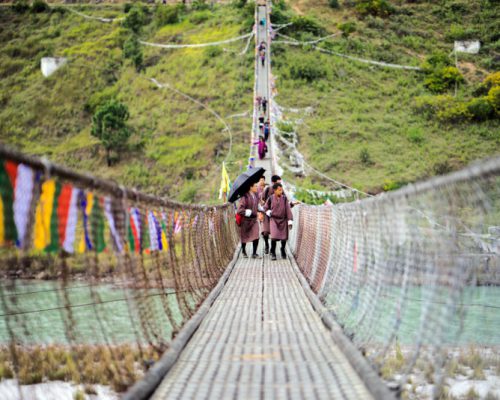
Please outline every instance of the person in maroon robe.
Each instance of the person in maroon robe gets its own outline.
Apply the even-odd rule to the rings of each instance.
[[[271,179],[271,185],[267,187],[263,191],[260,196],[261,204],[264,205],[267,201],[270,196],[274,193],[273,186],[276,183],[281,183],[281,177],[277,175],[273,175]],[[270,223],[270,218],[266,215],[264,215],[264,219],[262,225],[262,234],[265,244],[265,248],[264,253],[269,255],[269,245]]]
[[[283,187],[281,183],[274,183],[273,188],[274,193],[267,199],[264,208],[266,214],[270,219],[271,252],[271,260],[276,260],[276,244],[278,240],[281,241],[281,255],[283,259],[287,258],[285,249],[288,238],[288,232],[291,228],[293,223],[293,216],[291,210],[290,204],[283,192]]]
[[[240,235],[242,246],[242,251],[243,257],[247,258],[246,243],[253,242],[253,251],[252,258],[259,258],[257,251],[259,239],[259,225],[257,217],[259,206],[259,199],[257,193],[258,190],[257,183],[252,183],[249,190],[241,199],[238,206],[237,212],[242,218],[240,229]]]

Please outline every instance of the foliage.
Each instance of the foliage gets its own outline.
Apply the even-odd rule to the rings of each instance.
[[[384,17],[387,17],[392,14],[395,10],[394,8],[388,0],[356,0],[355,8],[358,13],[363,17],[368,15]]]
[[[108,166],[112,165],[111,151],[115,151],[117,153],[122,150],[132,133],[126,123],[129,117],[128,108],[123,104],[115,100],[110,100],[102,106],[98,108],[92,119],[93,123],[91,134],[100,140],[106,150]]]
[[[13,11],[20,14],[27,12],[30,8],[29,2],[26,0],[15,0],[12,4],[11,6]]]
[[[41,0],[34,0],[31,7],[31,12],[34,13],[42,13],[50,11],[50,7],[49,6],[45,1]]]
[[[339,6],[339,1],[337,0],[328,0],[328,3],[330,7],[335,9],[339,8],[340,4]]]
[[[288,32],[308,32],[314,35],[321,36],[326,34],[326,30],[324,28],[315,18],[308,16],[294,16],[291,20],[292,25],[288,26],[286,30]]]
[[[482,97],[478,98],[471,99],[467,104],[467,110],[471,115],[473,119],[480,121],[484,121],[492,117],[493,113],[494,113],[494,109],[487,97]]]
[[[304,80],[308,82],[312,82],[319,79],[325,78],[327,75],[327,71],[325,67],[321,64],[317,62],[317,58],[313,56],[309,56],[307,57],[301,57],[294,60],[288,67],[288,72],[289,76],[293,79]]]
[[[142,47],[140,44],[136,35],[132,34],[123,45],[123,57],[132,61],[137,71],[141,70],[143,66],[143,56]]]
[[[500,116],[500,86],[495,86],[490,89],[488,93],[487,99],[488,101],[492,106],[495,110],[497,116]]]
[[[456,67],[449,66],[447,67],[437,68],[430,73],[424,81],[424,85],[432,92],[437,93],[442,93],[447,90],[454,87],[457,84],[464,82],[464,78],[460,72]]]
[[[204,52],[207,59],[212,59],[216,58],[222,54],[223,52],[222,48],[219,46],[209,46],[205,48]]]
[[[133,3],[124,3],[123,6],[123,11],[124,13],[128,13],[131,9],[133,7]]]
[[[123,26],[128,29],[129,29],[136,34],[140,32],[142,28],[146,21],[146,17],[142,8],[138,5],[134,5],[129,11],[123,22]]]
[[[371,157],[367,148],[362,148],[359,154],[359,158],[362,164],[366,166],[373,164]]]
[[[341,32],[342,30],[342,35],[344,38],[348,38],[350,34],[356,31],[356,24],[353,22],[344,22],[346,23],[342,23],[338,24],[338,28]]]
[[[193,10],[207,10],[211,7],[210,6],[206,1],[207,0],[194,0],[191,6]]]
[[[166,25],[179,23],[181,15],[184,6],[180,5],[157,5],[154,15],[154,21],[157,27],[162,27]]]

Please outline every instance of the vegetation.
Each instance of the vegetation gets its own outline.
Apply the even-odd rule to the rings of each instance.
[[[162,6],[152,8],[139,5],[125,6],[79,6],[78,11],[98,17],[117,18],[127,16],[127,20],[108,23],[85,19],[71,12],[56,12],[54,7],[47,12],[22,15],[9,6],[0,15],[0,74],[0,140],[32,154],[41,155],[81,171],[88,171],[149,193],[172,197],[182,201],[216,203],[220,180],[220,166],[225,158],[230,176],[235,176],[243,167],[248,151],[248,131],[251,125],[251,118],[227,118],[251,109],[253,85],[253,54],[238,55],[244,46],[244,41],[229,44],[209,55],[205,49],[190,49],[168,50],[142,46],[142,63],[135,43],[130,47],[133,30],[138,31],[137,38],[149,42],[201,43],[225,39],[247,33],[247,14],[232,6],[216,6],[212,9],[194,10],[178,6]],[[113,99],[125,105],[130,115],[127,123],[132,135],[109,166],[106,151],[97,137],[92,136],[92,118],[100,107]],[[153,78],[197,99],[218,113],[230,124],[233,137],[233,147],[229,153],[229,134],[215,117],[197,104],[167,88],[160,89],[148,79]],[[68,64],[46,79],[40,72],[40,58],[47,56],[63,56],[69,59]],[[176,19],[160,19],[166,9],[175,9]]]
[[[110,100],[98,109],[92,119],[93,123],[91,134],[99,139],[106,150],[106,157],[108,166],[111,166],[113,159],[110,152],[114,151],[117,154],[124,148],[126,143],[131,135],[131,130],[127,127],[126,122],[129,117],[129,111],[125,105],[115,100]]]
[[[461,168],[474,160],[498,154],[500,150],[499,88],[498,37],[491,33],[500,12],[500,7],[492,2],[480,0],[469,1],[451,0],[430,3],[425,1],[342,1],[339,8],[332,8],[328,3],[317,0],[291,0],[288,7],[283,4],[273,9],[272,22],[285,23],[299,17],[314,21],[315,31],[292,25],[279,31],[300,40],[311,40],[322,35],[315,32],[342,33],[317,45],[328,51],[376,61],[421,67],[424,71],[412,71],[379,67],[319,52],[309,45],[301,46],[274,45],[273,50],[274,73],[277,77],[278,104],[293,108],[313,107],[313,113],[285,114],[285,118],[295,118],[300,122],[295,125],[299,139],[299,149],[309,164],[336,179],[364,191],[376,193],[397,188],[404,184]],[[457,54],[458,69],[451,54],[456,37],[481,40],[481,50],[478,55]],[[318,176],[297,177],[285,170],[285,178],[304,188],[330,190],[329,182]],[[388,7],[386,12],[369,9],[372,5],[383,9]]]

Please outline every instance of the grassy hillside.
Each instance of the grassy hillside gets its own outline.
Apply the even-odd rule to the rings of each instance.
[[[300,40],[307,40],[354,27],[354,32],[337,36],[319,45],[325,49],[362,58],[414,66],[429,66],[429,56],[445,56],[447,65],[454,66],[454,57],[447,57],[453,49],[453,41],[457,39],[480,39],[483,47],[478,55],[459,54],[458,68],[463,78],[454,97],[454,85],[440,93],[433,92],[424,84],[430,73],[383,68],[319,52],[310,46],[274,45],[274,73],[277,77],[278,104],[289,107],[314,107],[312,115],[284,113],[290,120],[303,119],[298,125],[299,149],[312,166],[341,181],[372,192],[393,189],[405,183],[458,169],[474,160],[500,153],[500,128],[498,110],[481,121],[467,114],[470,100],[488,95],[483,83],[488,75],[500,69],[498,24],[500,9],[498,3],[479,0],[403,1],[378,2],[362,1],[329,1],[338,8],[332,8],[327,0],[293,0],[275,7],[273,20],[282,23],[295,20],[295,23],[279,32]],[[316,188],[328,187],[328,182],[313,174],[299,179],[288,172],[287,177],[300,186]],[[361,15],[359,3],[387,3],[391,9],[386,15]],[[433,100],[447,103],[441,112],[429,112]]]
[[[0,140],[32,154],[45,155],[58,162],[139,188],[146,192],[170,196],[183,201],[213,202],[220,182],[220,165],[227,156],[229,172],[235,174],[241,168],[240,161],[246,158],[251,117],[226,118],[250,110],[253,85],[253,54],[251,50],[244,55],[239,55],[245,44],[244,40],[209,49],[161,49],[143,46],[144,69],[138,72],[130,60],[123,57],[122,47],[132,33],[119,21],[108,23],[85,19],[60,7],[38,13],[16,13],[9,7],[2,7],[0,14]],[[176,9],[172,6],[142,7],[146,19],[138,37],[149,42],[202,43],[230,38],[250,31],[248,16],[232,6],[217,6],[209,8],[200,3],[197,10]],[[98,106],[113,96],[126,105],[131,115],[128,122],[134,133],[117,163],[107,168],[105,153],[98,140],[91,135],[92,116]],[[157,88],[148,78],[154,78],[196,99],[215,111],[230,124],[233,136],[233,146],[229,155],[229,134],[222,123],[202,107],[171,90]],[[40,73],[40,59],[44,56],[66,56],[70,62],[47,79]],[[89,6],[76,8],[86,14],[109,18],[126,16],[123,6],[108,5],[96,7]],[[164,13],[167,8],[178,14],[177,21],[169,23]]]

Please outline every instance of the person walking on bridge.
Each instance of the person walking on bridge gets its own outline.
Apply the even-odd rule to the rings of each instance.
[[[265,114],[267,110],[267,106],[268,102],[265,96],[264,98],[263,96],[262,101],[262,105],[263,111]]]
[[[281,177],[277,175],[273,175],[271,179],[271,185],[266,187],[262,193],[260,197],[260,202],[264,206],[268,199],[274,194],[273,184],[281,182]],[[262,225],[262,234],[265,244],[265,248],[264,253],[269,255],[269,249],[270,249],[269,245],[270,225],[270,218],[266,215],[264,215],[264,219]]]
[[[266,214],[270,219],[271,252],[271,260],[276,260],[276,247],[277,241],[281,241],[281,256],[284,260],[286,257],[286,251],[285,249],[288,238],[288,232],[291,228],[293,223],[293,216],[291,210],[290,204],[283,192],[283,187],[281,183],[275,183],[273,186],[274,193],[268,199],[264,207]]]
[[[244,258],[248,257],[246,250],[246,244],[252,241],[253,249],[252,258],[259,258],[257,251],[259,239],[259,226],[257,218],[259,207],[261,208],[257,194],[258,189],[257,187],[257,183],[252,183],[247,193],[241,197],[238,207],[237,212],[242,218],[240,228],[240,235],[242,246],[242,253]]]

